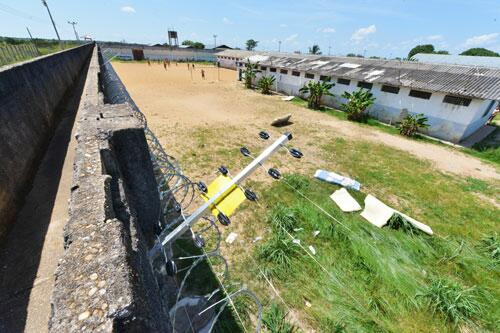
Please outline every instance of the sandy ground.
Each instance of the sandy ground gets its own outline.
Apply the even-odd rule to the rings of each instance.
[[[264,96],[253,91],[245,90],[236,80],[237,75],[236,71],[199,66],[193,71],[189,71],[186,64],[173,64],[164,71],[162,64],[128,63],[117,62],[113,65],[135,101],[147,117],[149,124],[172,155],[180,157],[195,144],[191,134],[204,129],[215,130],[219,132],[207,138],[216,142],[207,142],[207,145],[252,142],[260,129],[269,130],[270,120],[291,112],[294,124],[285,129],[302,135],[307,134],[313,141],[330,139],[339,136],[351,140],[366,140],[390,146],[410,153],[422,159],[430,161],[435,168],[445,172],[482,179],[500,179],[500,175],[494,167],[453,149],[428,143],[411,140],[337,119],[322,113],[308,110],[280,100],[280,96]],[[298,141],[312,149],[311,140],[303,137]],[[204,172],[189,168],[199,176],[203,176]],[[205,70],[206,80],[201,79],[201,69]]]

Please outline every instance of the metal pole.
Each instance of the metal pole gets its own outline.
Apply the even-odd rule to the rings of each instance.
[[[226,185],[217,193],[213,196],[171,232],[165,236],[160,235],[159,240],[149,252],[150,259],[153,260],[160,254],[163,246],[174,241],[183,234],[202,217],[222,198],[232,189],[243,181],[277,150],[285,143],[292,139],[292,135],[289,133],[285,133],[266,149],[239,173]]]
[[[217,46],[217,42],[216,41],[217,35],[215,34],[213,35],[214,39],[214,50],[215,50]]]
[[[282,40],[278,41],[279,47],[278,52],[281,52],[281,45],[282,41],[280,41]]]
[[[79,37],[76,30],[75,25],[78,24],[77,22],[73,21],[74,22],[68,21],[67,23],[71,25],[72,25],[75,35],[76,40],[79,41]]]
[[[28,33],[31,41],[34,47],[35,52],[36,50],[36,55],[40,56],[40,52],[39,52],[33,37],[28,27],[26,27]]]
[[[47,3],[46,0],[42,0],[42,4],[46,7],[47,10],[52,23],[53,27],[55,31],[60,44],[61,44],[61,40],[58,32],[54,21],[49,8]]]

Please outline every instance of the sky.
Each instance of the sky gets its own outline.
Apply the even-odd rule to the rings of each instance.
[[[500,53],[500,0],[302,0],[205,1],[127,0],[47,0],[61,37],[65,39],[74,39],[73,27],[66,22],[76,20],[79,36],[88,35],[97,40],[135,42],[147,44],[166,43],[168,28],[178,31],[180,42],[187,39],[202,42],[211,48],[214,43],[213,35],[217,35],[217,43],[244,48],[245,41],[251,38],[259,41],[257,50],[277,51],[281,40],[281,51],[290,52],[296,51],[307,52],[309,45],[318,44],[323,54],[342,55],[349,53],[362,54],[366,56],[404,57],[413,46],[420,44],[433,44],[438,49],[457,54],[470,47],[484,47]],[[27,26],[35,37],[56,38],[45,7],[40,0],[0,0],[0,36],[27,37]]]

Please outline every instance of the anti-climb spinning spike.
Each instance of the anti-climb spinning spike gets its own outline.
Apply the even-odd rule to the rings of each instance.
[[[276,179],[280,179],[281,175],[279,171],[278,170],[274,168],[270,168],[268,171],[268,173],[272,178]]]
[[[218,170],[222,175],[227,176],[228,172],[228,170],[225,166],[221,165],[218,169]]]
[[[167,275],[172,276],[174,276],[177,272],[177,266],[173,260],[169,260],[167,261],[166,262],[166,269]]]
[[[200,235],[196,234],[193,234],[193,241],[196,247],[200,248],[200,249],[204,247],[205,246],[205,242],[204,238]]]
[[[197,183],[197,186],[200,191],[204,193],[207,193],[208,189],[206,185],[204,183],[200,181],[200,182]]]
[[[290,154],[295,158],[301,159],[299,158],[303,157],[303,153],[299,150],[295,148],[290,148],[292,149],[289,149]]]
[[[181,212],[182,208],[180,204],[176,202],[174,205],[174,209],[177,213]]]
[[[260,138],[264,140],[268,140],[270,136],[267,132],[263,131],[259,132],[259,134]]]
[[[245,189],[244,193],[247,199],[251,201],[256,201],[257,199],[257,195],[252,191],[248,189]]]
[[[241,149],[240,147],[240,152],[245,156],[247,157],[250,156],[251,153],[250,152],[247,147],[242,147]]]
[[[222,225],[227,226],[232,222],[230,220],[224,213],[220,212],[219,213],[217,216],[217,217],[219,221]]]

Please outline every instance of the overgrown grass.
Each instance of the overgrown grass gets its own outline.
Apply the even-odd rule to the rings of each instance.
[[[286,320],[286,313],[281,306],[277,305],[276,303],[272,303],[264,314],[263,317],[263,324],[267,330],[271,333],[298,333],[299,329],[295,326]]]
[[[454,332],[458,326],[482,330],[499,331],[500,293],[497,286],[500,276],[496,260],[499,246],[496,236],[498,210],[474,195],[498,193],[498,183],[453,177],[434,171],[427,162],[419,160],[404,152],[367,142],[352,142],[336,138],[322,146],[326,161],[334,161],[333,165],[316,165],[349,175],[362,182],[364,193],[350,192],[362,204],[366,193],[371,193],[395,208],[430,225],[437,234],[429,236],[418,231],[407,232],[401,223],[399,229],[374,227],[357,214],[343,214],[328,197],[338,187],[296,174],[283,176],[292,187],[297,188],[322,207],[338,221],[332,220],[283,182],[276,182],[269,190],[263,190],[261,201],[271,208],[267,212],[263,209],[256,210],[248,227],[251,237],[267,227],[265,241],[257,245],[253,254],[287,304],[300,313],[305,323],[317,331],[326,332]],[[261,285],[259,296],[265,300],[271,298],[269,289],[263,288],[250,258],[233,267],[234,274],[255,287]],[[286,233],[278,232],[278,225],[286,226],[293,238],[300,240],[306,250],[310,244],[316,249],[315,261],[296,244],[285,240]],[[268,214],[266,219],[258,218],[259,214]],[[234,250],[242,257],[245,252]],[[274,259],[279,252],[279,260]]]

